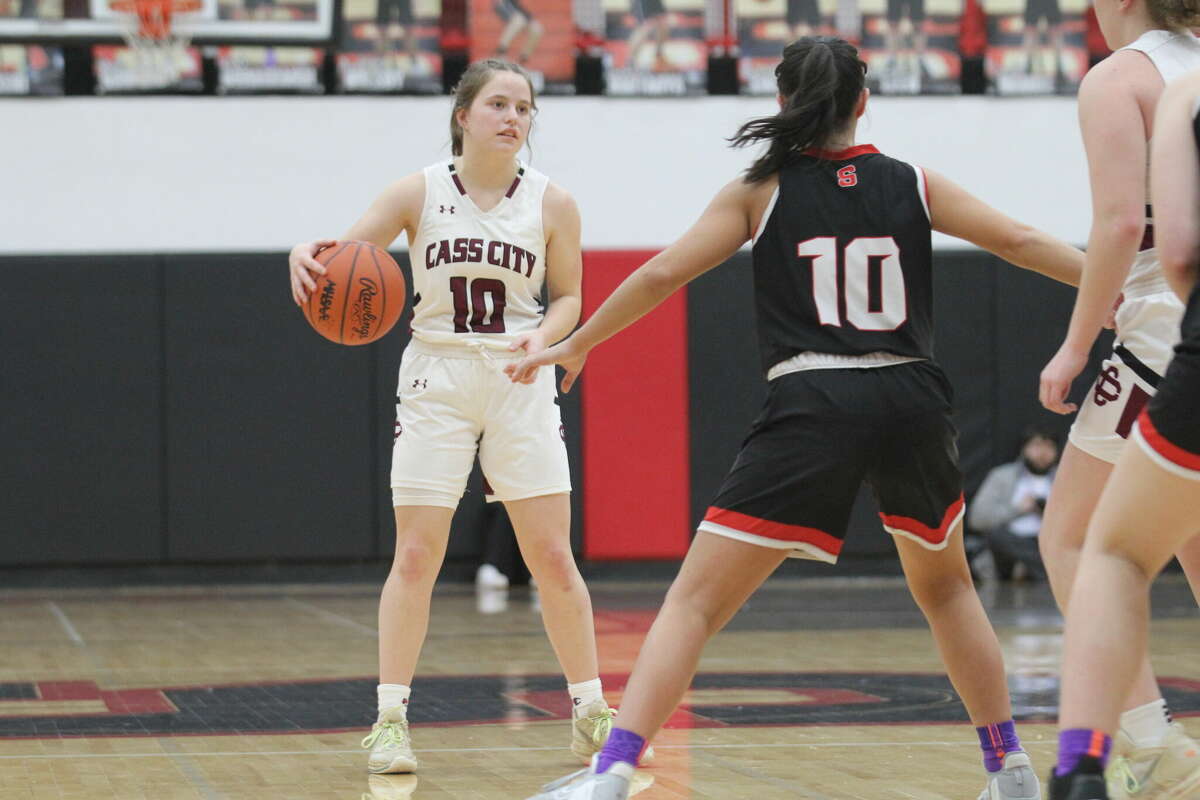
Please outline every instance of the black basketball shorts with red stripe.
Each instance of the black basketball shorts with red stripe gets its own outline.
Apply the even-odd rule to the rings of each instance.
[[[1192,292],[1182,323],[1181,340],[1157,392],[1142,413],[1134,430],[1134,439],[1155,462],[1169,471],[1187,478],[1200,480],[1200,284]]]
[[[939,366],[928,361],[920,361],[876,368],[807,370],[784,375],[770,382],[765,405],[699,529],[764,546],[790,550],[789,556],[835,563],[841,551],[852,506],[864,480],[874,490],[884,529],[935,550],[944,548],[963,512],[962,478],[958,463],[957,432],[951,420],[953,390]]]

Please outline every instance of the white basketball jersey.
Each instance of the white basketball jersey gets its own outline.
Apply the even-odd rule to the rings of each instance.
[[[481,211],[469,197],[451,161],[425,167],[425,202],[415,238],[410,247],[414,292],[413,337],[434,345],[461,345],[466,354],[483,348],[505,350],[516,335],[536,329],[544,317],[541,296],[546,270],[542,204],[548,178],[539,172],[522,164],[507,193],[491,211]]]
[[[1189,32],[1154,29],[1146,32],[1133,42],[1122,49],[1139,51],[1147,56],[1159,72],[1165,85],[1189,72],[1200,68],[1200,39]],[[1144,294],[1153,290],[1168,291],[1155,251],[1150,248],[1140,252],[1135,260],[1125,285],[1126,294],[1135,293]],[[1147,226],[1152,225],[1153,221],[1150,215],[1149,185],[1147,181]]]

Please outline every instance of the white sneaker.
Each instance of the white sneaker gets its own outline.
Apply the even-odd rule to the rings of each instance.
[[[605,700],[601,699],[593,702],[585,709],[581,709],[577,714],[573,713],[571,751],[585,763],[590,763],[593,756],[601,751],[613,727],[613,721],[617,713],[616,709],[610,708]],[[650,763],[654,756],[653,748],[648,746],[640,757],[640,764],[644,766]]]
[[[509,579],[493,565],[484,562],[478,569],[476,575],[475,582],[477,590],[490,590],[505,589],[509,588]]]
[[[1038,779],[1032,768],[1031,762],[1027,754],[1021,751],[1010,753],[1004,758],[1002,768],[995,772],[990,772],[988,784],[977,800],[1039,800],[1042,796]]]
[[[417,768],[417,760],[412,750],[408,724],[403,708],[397,708],[385,710],[373,726],[371,733],[362,740],[362,747],[371,749],[368,759],[368,770],[372,773],[414,773]]]
[[[1175,723],[1159,747],[1134,749],[1133,743],[1122,730],[1114,740],[1113,751],[1114,755],[1105,773],[1109,795],[1112,800],[1186,800],[1200,796],[1200,745],[1188,736],[1183,727]]]

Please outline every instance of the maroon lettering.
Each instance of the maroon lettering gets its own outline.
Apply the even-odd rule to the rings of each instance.
[[[503,243],[496,241],[489,241],[487,249],[487,262],[492,265],[497,266],[503,266],[500,253]]]
[[[468,241],[468,260],[475,262],[481,262],[483,255],[483,240],[478,238],[473,238]]]
[[[466,324],[468,311],[467,282],[466,277],[451,277],[449,283],[452,295],[454,311],[454,324],[456,333],[470,332]]]
[[[536,256],[530,252],[526,251],[526,257],[528,265],[528,269],[525,277],[531,277],[536,261]]]
[[[514,246],[508,243],[504,243],[503,248],[502,267],[509,270],[513,270],[512,263],[512,253]]]
[[[1116,433],[1123,438],[1127,439],[1133,424],[1149,400],[1151,396],[1139,386],[1135,384],[1131,387],[1130,394],[1116,429]]]
[[[437,246],[437,243],[431,242],[426,249],[426,265],[427,269],[432,269],[437,265],[435,261],[434,251]]]
[[[453,258],[454,262],[459,263],[463,262],[467,260],[468,244],[468,239],[464,238],[456,238],[453,243]]]
[[[505,333],[504,312],[506,305],[506,293],[504,283],[498,280],[481,278],[473,281],[470,286],[473,309],[471,328],[476,333]],[[491,311],[488,315],[488,305],[485,295],[490,295],[491,301]],[[488,322],[484,322],[485,315],[489,317]]]

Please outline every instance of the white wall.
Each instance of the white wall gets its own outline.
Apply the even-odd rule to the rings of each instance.
[[[0,107],[0,253],[215,251],[283,251],[301,239],[343,233],[387,182],[448,154],[447,98],[270,98],[94,98],[4,101]],[[730,150],[723,140],[748,118],[773,111],[771,98],[662,99],[543,98],[533,138],[533,164],[573,193],[583,210],[585,248],[657,247],[669,243],[689,225],[715,191],[750,161],[751,152]],[[858,140],[944,173],[1005,212],[1076,243],[1085,242],[1090,218],[1085,164],[1076,124],[1074,98],[1019,99],[972,98],[879,98],[872,102]]]

